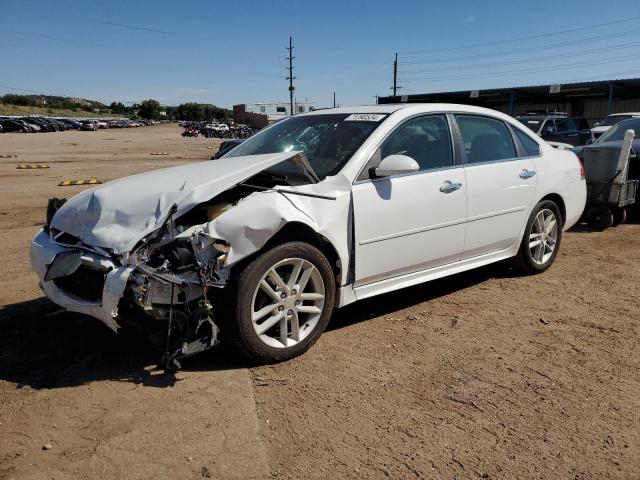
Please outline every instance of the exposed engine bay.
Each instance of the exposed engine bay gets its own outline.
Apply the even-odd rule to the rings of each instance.
[[[196,354],[218,345],[219,326],[214,321],[217,314],[214,309],[209,289],[219,289],[225,287],[231,269],[225,264],[229,250],[228,244],[214,239],[207,235],[202,228],[192,228],[189,224],[196,221],[211,221],[243,198],[244,194],[250,194],[249,189],[236,187],[233,192],[225,192],[222,197],[196,207],[176,222],[172,218],[173,210],[160,232],[133,251],[131,261],[135,267],[129,278],[120,307],[125,314],[121,316],[123,322],[142,330],[163,353],[163,363],[166,368],[179,367],[178,359]],[[148,318],[141,318],[140,311]]]

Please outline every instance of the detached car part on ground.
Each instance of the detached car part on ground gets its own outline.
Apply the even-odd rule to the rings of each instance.
[[[45,294],[57,305],[98,318],[115,331],[126,325],[142,330],[163,352],[165,366],[177,365],[177,359],[212,348],[221,339],[232,341],[248,356],[260,362],[278,362],[303,353],[317,340],[328,324],[333,309],[361,299],[513,257],[524,271],[537,274],[552,265],[564,230],[577,221],[585,204],[585,187],[577,157],[571,152],[553,149],[504,114],[476,107],[434,104],[382,106],[330,110],[295,116],[264,129],[216,161],[185,165],[124,178],[85,191],[68,201],[50,200],[46,225],[32,240],[31,261]]]

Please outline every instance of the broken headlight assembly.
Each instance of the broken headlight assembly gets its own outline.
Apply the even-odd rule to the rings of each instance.
[[[200,231],[187,236],[175,238],[172,234],[156,235],[155,242],[144,243],[131,253],[127,261],[133,268],[125,291],[124,308],[128,313],[122,316],[123,321],[143,330],[151,341],[163,351],[163,362],[166,368],[179,367],[178,359],[192,355],[214,347],[218,342],[219,329],[214,322],[214,308],[211,302],[210,288],[224,288],[229,275],[229,268],[224,264],[230,246]]]

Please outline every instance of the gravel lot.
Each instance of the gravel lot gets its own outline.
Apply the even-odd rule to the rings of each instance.
[[[42,222],[47,197],[71,195],[86,187],[56,187],[59,180],[95,177],[105,181],[134,173],[207,158],[217,150],[217,140],[181,138],[175,124],[136,129],[0,135],[0,154],[17,154],[18,158],[0,159],[0,363],[0,478],[483,478],[640,479],[640,225],[630,223],[598,234],[581,227],[565,234],[556,264],[542,276],[521,277],[504,263],[368,300],[339,311],[318,344],[302,357],[274,366],[251,366],[225,346],[185,362],[185,370],[169,376],[154,369],[155,353],[135,339],[117,337],[96,321],[71,314],[56,314],[57,308],[43,298],[28,265],[28,242]],[[15,170],[16,162],[49,162],[49,170]],[[154,151],[168,151],[168,156],[149,156]]]

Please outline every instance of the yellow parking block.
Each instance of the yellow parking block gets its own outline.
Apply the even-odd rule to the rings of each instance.
[[[15,168],[18,169],[46,169],[50,168],[48,164],[20,164]]]
[[[102,181],[99,180],[95,178],[90,178],[92,179],[84,180],[66,180],[59,183],[58,186],[70,186],[85,185],[89,185],[102,184]]]

